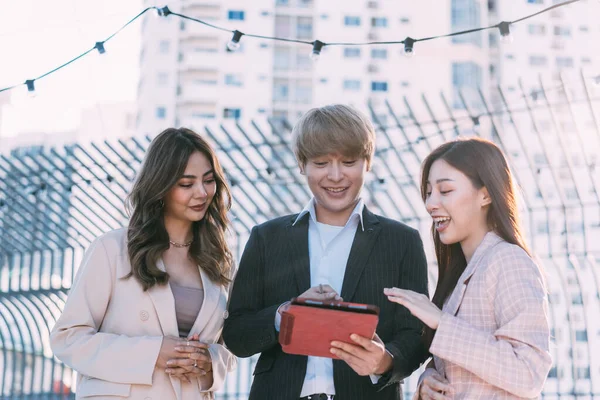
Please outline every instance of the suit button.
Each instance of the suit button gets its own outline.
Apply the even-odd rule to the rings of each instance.
[[[228,318],[229,314],[227,310],[226,309],[223,313],[223,318],[226,319]]]
[[[149,318],[149,313],[147,311],[143,310],[141,310],[139,316],[140,314],[140,319],[143,321],[147,321]],[[145,400],[150,399],[150,400],[152,399],[148,398]]]

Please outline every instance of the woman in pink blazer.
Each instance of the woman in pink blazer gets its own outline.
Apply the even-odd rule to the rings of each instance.
[[[438,264],[439,278],[432,302],[424,295],[396,288],[384,289],[389,299],[406,307],[427,325],[423,337],[434,359],[420,378],[415,399],[514,399],[539,397],[552,362],[549,352],[548,300],[542,272],[532,259],[523,239],[517,213],[516,194],[510,170],[500,149],[491,142],[481,139],[468,139],[449,142],[435,149],[423,162],[421,191],[427,210],[433,219],[432,233]]]
[[[232,258],[225,239],[231,196],[220,165],[210,145],[193,131],[182,129],[166,129],[154,139],[149,148],[143,165],[128,200],[131,216],[128,228],[110,232],[96,239],[87,251],[77,273],[63,312],[51,333],[51,345],[56,357],[78,372],[77,399],[191,400],[214,398],[213,393],[223,385],[226,373],[235,367],[236,359],[220,342],[232,268]]]

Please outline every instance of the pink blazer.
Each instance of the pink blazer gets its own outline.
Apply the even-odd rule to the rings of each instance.
[[[51,332],[51,346],[56,357],[78,372],[77,399],[112,400],[123,398],[135,400],[180,400],[213,399],[213,392],[222,387],[226,373],[234,369],[237,360],[219,341],[226,312],[228,294],[227,289],[213,283],[200,268],[205,293],[202,307],[190,333],[200,335],[200,341],[210,343],[209,350],[212,358],[213,384],[205,378],[194,380],[191,384],[168,376],[163,369],[156,369],[155,365],[164,336],[178,336],[178,328],[175,314],[174,299],[169,285],[155,285],[145,293],[136,278],[121,279],[132,270],[127,255],[126,228],[107,233],[93,242],[87,251],[77,273],[63,312]],[[164,270],[162,260],[157,266]]]
[[[443,308],[443,315],[430,348],[437,371],[446,378],[455,389],[454,399],[502,399],[539,398],[552,363],[549,348],[550,331],[548,319],[548,300],[543,276],[537,265],[520,247],[508,243],[490,231],[478,247]]]

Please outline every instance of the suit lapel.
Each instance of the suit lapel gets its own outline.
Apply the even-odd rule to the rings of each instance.
[[[309,216],[307,212],[295,225],[292,225],[295,219],[292,219],[287,227],[288,235],[287,259],[294,273],[298,294],[303,293],[310,288],[310,264],[309,257],[308,234],[308,220]]]
[[[152,301],[158,317],[164,336],[172,336],[177,337],[179,336],[175,310],[174,298],[169,284],[165,285],[154,285],[152,288],[148,289],[148,293]],[[156,266],[163,271],[165,271],[165,267],[162,259],[159,259]]]
[[[381,229],[377,217],[365,207],[363,211],[364,232],[359,222],[356,232],[346,267],[342,288],[341,297],[346,301],[351,301],[353,297],[361,275],[365,267],[371,252],[373,250],[376,240],[379,235]]]
[[[199,268],[203,286],[204,294],[202,306],[190,332],[190,334],[197,333],[201,335],[202,331],[207,325],[210,319],[218,305],[220,292],[221,292],[221,286],[213,283],[203,270]]]
[[[445,312],[455,316],[458,312],[463,300],[470,279],[477,269],[482,260],[489,249],[503,240],[493,232],[488,232],[476,250],[471,260],[461,275],[456,286],[446,304],[443,308]]]

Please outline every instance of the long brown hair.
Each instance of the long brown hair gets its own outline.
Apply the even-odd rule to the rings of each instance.
[[[145,291],[157,284],[166,284],[169,278],[168,274],[157,267],[157,262],[161,256],[169,247],[169,237],[164,224],[163,199],[184,173],[190,156],[193,152],[201,152],[210,162],[216,184],[216,191],[203,219],[192,223],[193,240],[189,250],[189,256],[216,284],[227,285],[230,281],[229,276],[233,261],[225,236],[229,221],[227,215],[231,205],[231,197],[230,190],[225,180],[223,171],[214,151],[208,142],[191,130],[184,128],[168,128],[154,138],[148,149],[144,162],[126,202],[127,209],[131,215],[127,235],[128,255],[132,270],[127,278],[134,276],[142,285]]]
[[[421,196],[425,203],[427,195],[427,183],[432,165],[436,160],[443,160],[467,176],[476,189],[486,187],[492,201],[488,208],[487,221],[487,226],[508,243],[517,245],[530,254],[521,231],[518,213],[516,191],[513,178],[507,162],[502,152],[493,142],[478,138],[470,138],[451,141],[440,146],[427,156],[422,165],[421,186]],[[447,245],[442,243],[433,223],[431,228],[438,266],[438,279],[436,289],[432,301],[441,309],[447,297],[451,294],[467,264],[465,256],[459,243]],[[426,326],[425,333],[425,344],[430,347],[434,332]]]

